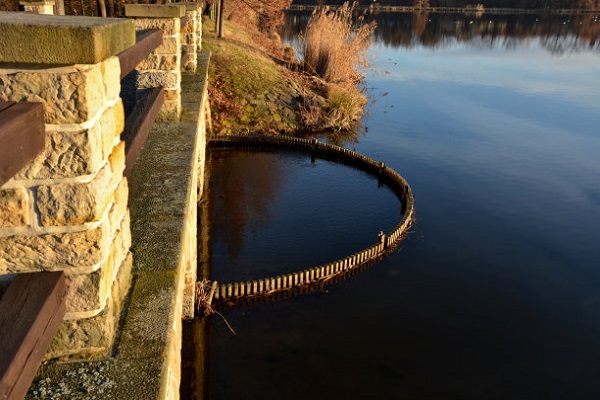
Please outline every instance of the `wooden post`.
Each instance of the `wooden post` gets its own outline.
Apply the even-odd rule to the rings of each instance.
[[[219,3],[218,22],[218,37],[221,38],[223,37],[223,26],[222,28],[223,22],[223,14],[224,4],[224,0],[220,0]]]

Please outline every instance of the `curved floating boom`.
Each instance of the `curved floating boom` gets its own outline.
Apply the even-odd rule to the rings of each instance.
[[[414,215],[414,198],[408,182],[397,172],[387,167],[384,162],[378,162],[357,152],[335,145],[319,142],[315,139],[306,139],[284,136],[262,135],[228,135],[209,138],[209,146],[223,148],[248,149],[284,148],[308,151],[315,157],[354,166],[372,174],[377,174],[381,180],[388,184],[402,202],[402,218],[390,233],[379,232],[375,244],[361,251],[327,264],[296,272],[251,281],[228,283],[206,282],[197,282],[197,293],[206,293],[208,296],[197,295],[198,309],[210,307],[213,300],[217,302],[248,300],[267,297],[279,297],[288,293],[302,292],[361,270],[377,261],[394,250],[406,234],[413,221]],[[212,288],[209,294],[205,289]]]

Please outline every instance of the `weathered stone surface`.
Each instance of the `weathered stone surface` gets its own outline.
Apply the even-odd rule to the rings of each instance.
[[[22,5],[25,12],[32,12],[36,14],[40,14],[53,15],[54,11],[55,0],[29,1],[24,1],[20,1],[20,5]]]
[[[77,225],[100,220],[106,211],[112,198],[112,188],[111,184],[113,180],[109,163],[88,183],[63,183],[52,185],[42,185],[38,187],[37,193],[36,206],[39,211],[41,225],[46,227],[51,226]]]
[[[115,106],[107,109],[100,118],[102,149],[102,154],[103,158],[107,158],[113,151],[113,147],[116,139],[123,132],[125,121],[124,107],[122,101],[119,99]]]
[[[104,61],[100,65],[101,71],[105,94],[106,100],[111,101],[118,98],[121,88],[121,80],[120,75],[121,71],[119,58],[115,56],[116,57],[111,57]]]
[[[37,272],[41,270],[61,270],[71,267],[90,267],[98,263],[103,259],[104,245],[103,241],[109,243],[106,238],[109,234],[107,224],[94,229],[77,232],[44,234],[40,235],[15,235],[4,237],[0,241],[0,274],[24,272]]]
[[[185,7],[186,11],[193,11],[200,12],[202,11],[201,7],[201,3],[195,2],[179,2],[178,5],[181,5]]]
[[[178,54],[181,50],[181,46],[180,39],[179,35],[163,37],[163,42],[155,51],[156,54]]]
[[[183,46],[188,45],[191,47],[186,47],[185,50],[189,50],[193,45],[193,50],[195,53],[196,43],[196,34],[194,33],[190,33],[188,34],[182,35],[181,41],[182,43],[182,50],[184,50]]]
[[[123,172],[125,168],[125,142],[121,140],[114,148],[111,154],[108,159],[112,174],[110,185],[110,187],[115,187],[121,180],[123,176]]]
[[[28,191],[23,188],[18,188],[16,189],[8,189],[0,190],[0,228],[27,226],[29,223],[29,200]]]
[[[77,354],[78,357],[86,357],[91,358],[104,356],[108,352],[113,342],[117,323],[115,306],[111,300],[102,313],[95,317],[86,319],[76,320],[67,320],[62,323],[51,344],[45,357],[47,359],[71,356]]]
[[[159,55],[153,53],[148,56],[145,60],[138,64],[136,68],[139,70],[177,70],[179,63],[178,56],[174,55]]]
[[[127,256],[130,243],[129,237],[130,237],[128,221],[121,227],[127,229],[119,229],[114,236],[111,248],[111,253],[107,259],[99,269],[88,274],[78,275],[67,275],[68,288],[67,305],[67,314],[66,319],[71,319],[69,314],[85,312],[92,312],[95,310],[99,310],[104,307],[111,290],[119,268]]]
[[[137,80],[137,88],[149,88],[162,87],[168,89],[174,89],[179,87],[180,77],[180,71],[140,71]]]
[[[103,153],[100,130],[100,124],[96,124],[92,128],[78,132],[59,132],[51,130],[46,130],[46,144],[44,150],[15,176],[14,180],[37,179],[47,179],[66,178],[96,173],[102,165]]]
[[[182,61],[181,65],[182,71],[192,72],[196,70],[197,68],[197,60],[195,51],[192,53],[184,53],[182,57]]]
[[[145,17],[166,18],[170,17],[175,18],[181,18],[185,13],[185,7],[183,6],[172,4],[168,5],[160,4],[125,4],[125,13],[126,17]]]
[[[195,33],[197,29],[196,24],[196,11],[186,11],[185,15],[181,20],[181,25],[180,32],[183,33]]]
[[[174,35],[180,31],[180,19],[176,18],[141,18],[135,20],[136,29],[140,30],[151,29],[158,29],[162,30],[164,35]]]
[[[180,98],[180,89],[179,88],[172,90],[166,89],[163,91],[164,93],[165,100],[176,100]]]
[[[68,65],[77,64],[96,64],[134,45],[135,41],[135,27],[133,21],[125,19],[64,16],[53,16],[0,12],[0,62]]]
[[[128,218],[127,208],[128,196],[128,183],[127,179],[123,178],[117,187],[114,193],[114,198],[112,208],[109,213],[109,222],[111,227],[118,227],[121,225],[124,218]],[[129,232],[129,224],[125,229]]]
[[[110,352],[113,344],[116,331],[116,327],[122,307],[123,302],[131,283],[131,273],[132,259],[128,253],[119,268],[116,278],[112,284],[111,293],[105,309],[95,317],[77,320],[67,320],[63,322],[44,359],[63,358],[75,355],[79,357],[96,358],[103,356]]]
[[[41,69],[25,69],[18,71],[0,69],[0,97],[7,101],[21,101],[40,102],[44,103],[44,118],[46,124],[78,124],[89,120],[96,115],[104,104],[104,87],[100,65],[91,66],[77,66],[65,68]]]

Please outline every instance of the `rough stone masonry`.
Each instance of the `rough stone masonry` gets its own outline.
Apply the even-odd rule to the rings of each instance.
[[[135,44],[135,25],[131,20],[36,15],[20,13],[0,13],[0,98],[4,101],[27,101],[43,103],[46,134],[45,150],[0,189],[0,274],[25,273],[46,270],[61,270],[65,272],[68,284],[67,315],[48,353],[49,358],[75,355],[96,356],[105,354],[112,346],[118,313],[129,284],[132,259],[129,250],[131,240],[129,213],[127,208],[128,186],[123,174],[125,163],[125,145],[119,138],[124,126],[123,104],[120,95],[120,65],[116,54]]]

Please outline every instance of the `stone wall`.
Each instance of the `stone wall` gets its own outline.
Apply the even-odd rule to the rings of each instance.
[[[141,63],[136,67],[137,75],[136,85],[138,89],[158,87],[164,87],[165,101],[157,118],[158,122],[178,122],[182,112],[181,99],[181,62],[182,58],[181,31],[181,20],[185,13],[185,6],[173,4],[169,5],[143,4],[126,4],[125,9],[126,16],[134,19],[137,30],[152,29],[161,29],[163,33],[163,43]]]
[[[45,150],[0,189],[0,274],[26,273],[47,270],[63,270],[67,275],[68,288],[66,317],[47,357],[63,357],[75,354],[97,355],[106,353],[111,348],[115,333],[116,319],[128,286],[132,260],[129,250],[131,240],[129,212],[127,208],[128,184],[123,175],[125,164],[125,147],[120,137],[124,124],[123,105],[120,96],[120,62],[114,55],[135,44],[134,23],[126,20],[49,16],[15,13],[0,13],[0,99],[8,101],[31,101],[43,103],[46,132]],[[88,51],[77,54],[64,51],[74,40],[92,47]],[[32,42],[41,47],[47,44],[50,52],[39,51],[35,45],[29,49],[22,44]],[[64,59],[53,48],[63,48]]]
[[[200,3],[189,2],[176,3],[185,7],[185,14],[181,19],[181,32],[182,54],[182,59],[181,66],[184,71],[195,71],[197,67],[197,53],[200,49],[199,44],[202,38],[198,36],[198,32],[201,32],[201,26],[197,26],[201,23],[201,13],[202,11]]]

